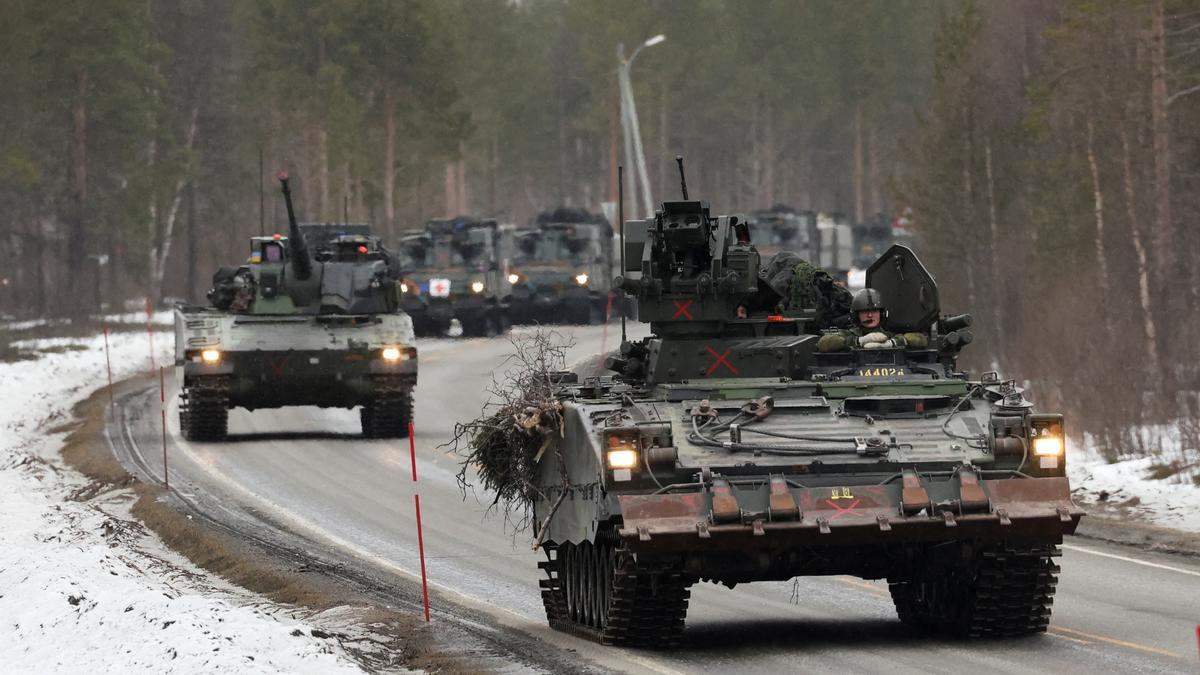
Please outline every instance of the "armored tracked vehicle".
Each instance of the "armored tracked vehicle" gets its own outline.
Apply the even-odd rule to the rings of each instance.
[[[606,364],[618,374],[579,380],[564,374],[558,394],[565,421],[563,434],[537,458],[538,490],[533,521],[546,554],[542,594],[550,626],[609,644],[667,648],[679,642],[692,585],[702,581],[728,585],[809,575],[849,575],[888,582],[900,621],[915,628],[971,636],[1013,636],[1046,630],[1056,582],[1058,546],[1084,514],[1073,504],[1064,465],[1064,417],[1036,412],[1020,387],[992,372],[975,379],[957,369],[956,356],[970,340],[968,316],[943,316],[934,278],[908,248],[894,245],[870,266],[867,281],[887,302],[889,330],[927,334],[928,349],[883,348],[820,354],[815,347],[824,327],[815,309],[762,303],[758,253],[740,216],[712,216],[707,203],[686,200],[664,203],[653,219],[626,223],[626,270],[614,283],[637,298],[641,319],[650,323],[651,337],[625,344]]]
[[[557,323],[600,324],[607,318],[613,259],[612,229],[603,217],[575,209],[562,208],[540,214],[531,226],[511,233],[512,248],[507,279],[512,286],[511,317],[514,323]]]
[[[458,321],[464,335],[489,336],[504,332],[509,326],[509,298],[511,286],[503,274],[500,258],[500,237],[498,224],[494,219],[457,218],[430,220],[422,231],[410,233],[402,237],[399,244],[399,257],[405,272],[401,287],[402,308],[411,316],[418,335],[443,335],[449,331],[453,322]]]
[[[279,174],[289,219],[289,236],[253,237],[247,264],[218,270],[209,297],[212,306],[178,306],[175,315],[177,377],[182,386],[179,421],[185,439],[214,442],[226,438],[228,409],[239,407],[249,410],[305,405],[351,408],[359,406],[362,430],[366,437],[405,437],[412,414],[412,392],[417,380],[417,355],[411,319],[400,310],[400,292],[392,270],[395,266],[377,238],[365,233],[310,235],[312,250],[295,217],[286,173]]]

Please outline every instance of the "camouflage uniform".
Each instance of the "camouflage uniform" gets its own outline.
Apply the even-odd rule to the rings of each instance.
[[[832,352],[853,349],[909,348],[920,349],[928,346],[928,337],[922,333],[912,332],[897,334],[886,330],[881,325],[868,329],[858,324],[851,328],[824,334],[818,341],[817,347],[820,352]],[[882,317],[886,317],[886,309],[880,293],[874,289],[866,288],[857,292],[850,304],[850,310],[856,320],[862,311],[879,311]]]
[[[926,348],[929,342],[928,337],[920,333],[911,332],[900,334],[896,334],[879,327],[867,330],[859,326],[824,334],[818,341],[817,348],[819,352],[832,352],[863,348],[881,348],[892,347],[918,349]],[[884,347],[870,347],[861,343],[861,337],[875,333],[882,334],[891,344],[877,342],[868,344],[882,344]]]

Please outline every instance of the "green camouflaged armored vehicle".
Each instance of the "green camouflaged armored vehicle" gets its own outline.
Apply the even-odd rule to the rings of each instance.
[[[809,575],[848,575],[888,581],[900,621],[912,626],[970,636],[1012,636],[1046,630],[1056,582],[1058,546],[1084,514],[1073,504],[1064,466],[1064,425],[1062,415],[1037,413],[1016,384],[990,372],[977,379],[957,370],[956,355],[970,340],[969,318],[942,316],[936,283],[909,248],[894,245],[869,267],[868,284],[882,294],[890,311],[888,329],[927,334],[929,349],[861,349],[821,354],[814,348],[824,327],[816,309],[763,303],[758,254],[741,216],[711,216],[706,203],[686,201],[666,202],[653,219],[626,223],[626,271],[614,283],[637,298],[641,320],[650,322],[652,337],[624,345],[606,364],[619,374],[578,380],[565,376],[558,393],[565,420],[564,433],[538,459],[538,490],[533,519],[546,552],[542,593],[550,626],[608,644],[665,647],[679,641],[692,583],[736,584]]]
[[[530,226],[512,232],[507,279],[512,286],[510,313],[513,323],[559,323],[600,324],[607,319],[611,277],[614,268],[612,229],[603,216],[565,207],[540,214]]]
[[[417,354],[411,319],[399,309],[398,269],[377,238],[361,228],[346,233],[323,226],[307,226],[303,233],[295,218],[286,174],[279,174],[289,218],[289,236],[255,237],[247,265],[221,268],[215,275],[208,306],[179,306],[175,313],[177,379],[182,386],[179,419],[182,433],[188,440],[217,441],[226,438],[229,409],[239,407],[249,410],[305,405],[352,408],[359,406],[363,434],[368,437],[405,437],[412,417],[412,391],[417,381]]]
[[[400,258],[405,271],[401,287],[401,305],[412,319],[418,335],[446,335],[456,321],[465,335],[489,336],[509,330],[508,305],[512,286],[502,273],[499,226],[493,218],[482,219],[460,216],[429,221],[423,230],[406,234],[400,238]]]

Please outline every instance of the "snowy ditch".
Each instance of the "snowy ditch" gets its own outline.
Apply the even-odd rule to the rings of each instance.
[[[26,341],[21,347],[40,352],[38,359],[0,364],[0,551],[0,641],[4,646],[6,672],[89,672],[152,668],[159,672],[323,673],[360,671],[336,639],[313,637],[314,628],[298,610],[270,602],[207,574],[165,547],[159,539],[131,520],[132,491],[115,489],[88,501],[73,501],[72,494],[87,487],[88,479],[63,465],[59,453],[67,434],[56,429],[70,421],[72,406],[106,384],[104,341],[99,335],[90,338]],[[114,377],[121,378],[149,368],[148,339],[146,333],[117,333],[109,336]],[[166,331],[155,336],[157,364],[170,363],[171,335]]]

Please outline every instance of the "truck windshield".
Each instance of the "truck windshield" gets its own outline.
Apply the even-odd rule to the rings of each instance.
[[[520,235],[517,240],[516,262],[521,263],[550,262],[570,262],[576,264],[588,263],[599,259],[602,255],[600,242],[593,236],[586,232],[575,231],[547,230]]]
[[[403,262],[410,268],[416,270],[435,270],[450,267],[475,265],[486,260],[488,251],[485,243],[456,239],[450,236],[439,237],[421,236],[402,241],[400,245],[400,253]]]

